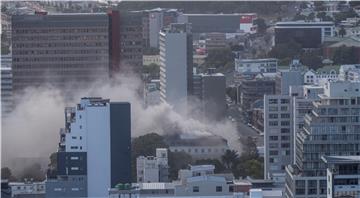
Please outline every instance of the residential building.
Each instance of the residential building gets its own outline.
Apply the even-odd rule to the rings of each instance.
[[[348,81],[358,81],[357,74],[360,70],[360,64],[353,64],[351,65],[341,65],[339,71],[339,80]]]
[[[200,107],[201,117],[205,117],[211,120],[222,119],[225,113],[226,109],[226,81],[225,76],[221,73],[215,73],[215,68],[209,68],[207,73],[195,74],[193,77],[193,93],[195,97],[196,95],[199,103],[200,103]]]
[[[89,83],[98,79],[103,79],[109,77],[109,43],[111,40],[109,37],[109,18],[107,14],[93,14],[95,13],[87,14],[80,13],[74,14],[54,14],[50,15],[45,12],[41,12],[34,15],[16,15],[12,16],[12,60],[13,82],[14,91],[18,92],[28,86],[40,86],[47,83],[62,88],[77,88],[86,87]]]
[[[161,62],[160,69],[160,91],[161,101],[169,104],[173,106],[175,110],[186,109],[188,96],[192,95],[193,78],[192,74],[193,70],[193,58],[192,37],[190,24],[170,24],[170,27],[160,32],[160,58]]]
[[[46,183],[46,197],[104,197],[108,195],[108,189],[120,183],[131,183],[131,157],[130,153],[131,131],[130,104],[126,102],[111,102],[107,99],[97,98],[82,98],[79,104],[75,107],[69,107],[65,108],[65,128],[60,130],[60,140],[57,155],[57,174],[55,178],[48,177]]]
[[[324,87],[324,93],[318,95],[320,99],[313,101],[311,109],[311,113],[305,115],[303,128],[296,134],[295,141],[296,145],[294,165],[290,165],[286,167],[286,197],[327,197],[327,191],[326,167],[321,158],[322,155],[339,156],[360,155],[359,127],[360,103],[360,90],[359,92],[360,82],[339,81],[326,83]]]
[[[242,74],[253,74],[255,75],[259,73],[275,73],[277,72],[278,60],[274,58],[264,59],[246,59],[236,58],[235,61],[235,71]]]
[[[13,100],[13,84],[12,67],[11,62],[12,64],[12,59],[11,55],[1,55],[1,66],[0,70],[1,74],[1,112],[3,117],[5,117],[12,111],[14,107]]]
[[[334,81],[338,80],[339,76],[339,66],[325,66],[320,68],[315,71],[311,69],[305,72],[304,75],[304,83],[307,84],[311,84],[322,85],[329,81]]]
[[[281,44],[285,44],[294,41],[300,44],[302,48],[319,48],[324,41],[325,37],[335,37],[335,26],[333,22],[327,22],[323,21],[319,22],[295,21],[289,21],[287,22],[277,22],[275,26],[275,46]]]
[[[287,95],[264,95],[264,146],[265,150],[264,155],[264,171],[265,179],[271,179],[278,183],[285,183],[285,167],[292,162],[293,154],[293,128],[292,130],[293,122],[293,115],[291,114],[292,110],[293,102],[291,96]]]
[[[327,169],[327,198],[353,197],[360,197],[360,156],[322,156],[322,159],[326,165]]]
[[[141,156],[137,157],[136,163],[137,175],[137,182],[140,183],[148,183],[153,182],[151,183],[164,182],[168,182],[169,178],[167,177],[169,176],[168,169],[169,169],[168,162],[168,153],[166,148],[157,148],[156,151],[156,156],[145,156],[147,157]]]
[[[22,198],[30,197],[37,198],[45,197],[45,183],[43,182],[36,182],[30,181],[27,181],[23,182],[9,182],[9,184],[8,184],[11,189],[11,197]]]

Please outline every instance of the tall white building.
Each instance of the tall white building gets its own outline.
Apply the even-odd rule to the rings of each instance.
[[[293,138],[293,132],[292,125],[293,127],[292,110],[293,103],[291,96],[285,95],[264,95],[264,146],[265,150],[264,155],[264,171],[265,179],[271,179],[279,183],[285,183],[285,169],[286,165],[290,164],[292,160],[293,152],[293,142],[291,141]]]
[[[168,182],[168,153],[166,148],[157,148],[156,151],[156,156],[149,156],[143,157],[145,156],[139,156],[136,161],[137,173],[137,181],[138,183],[155,182]]]
[[[82,98],[80,103],[75,107],[69,107],[65,108],[65,128],[60,130],[60,141],[57,154],[57,173],[56,177],[48,177],[46,184],[46,197],[106,197],[108,194],[108,189],[119,183],[127,183],[131,182],[131,168],[130,145],[131,133],[130,108],[130,104],[125,102],[111,102],[107,99],[97,98]]]
[[[161,62],[160,69],[160,93],[161,101],[172,105],[177,110],[185,109],[187,105],[188,96],[192,94],[192,82],[193,58],[192,37],[190,24],[171,24],[169,28],[160,32],[160,58]]]

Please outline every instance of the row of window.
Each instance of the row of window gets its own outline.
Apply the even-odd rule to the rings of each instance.
[[[282,104],[289,104],[290,103],[290,99],[280,99],[280,102]],[[279,99],[278,101],[278,99],[269,99],[269,104],[278,104]]]
[[[12,31],[16,34],[41,34],[60,33],[104,33],[108,32],[108,27],[103,25],[104,28],[99,28],[102,26],[100,26],[96,28],[85,28],[79,29],[81,28],[63,29],[58,29],[52,28],[46,29],[36,28],[32,29],[26,28],[22,29],[20,28],[16,28]],[[14,24],[14,27],[16,27],[16,24]]]
[[[197,148],[193,148],[195,149],[188,148],[187,150],[185,149],[176,149],[172,150],[175,152],[179,152],[196,153],[216,153],[221,152],[223,153],[227,150],[224,148],[220,149],[216,148],[206,148],[208,149],[204,148],[199,149]]]

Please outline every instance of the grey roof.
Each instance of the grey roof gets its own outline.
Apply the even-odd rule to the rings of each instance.
[[[326,163],[334,164],[341,163],[360,163],[360,156],[321,156],[322,160]]]

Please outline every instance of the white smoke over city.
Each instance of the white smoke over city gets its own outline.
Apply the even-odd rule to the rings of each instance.
[[[61,91],[50,86],[38,88],[30,88],[26,90],[24,95],[17,99],[18,103],[14,111],[8,116],[2,119],[2,165],[10,167],[12,169],[21,169],[23,165],[15,162],[14,159],[23,159],[27,158],[38,159],[45,159],[45,162],[38,161],[46,166],[47,160],[50,154],[56,151],[59,138],[59,129],[64,127],[64,107],[69,106],[74,106],[79,102],[82,97],[101,97],[110,99],[112,101],[127,101],[131,103],[132,131],[132,136],[135,137],[149,133],[154,132],[161,134],[169,133],[169,125],[174,125],[187,137],[216,134],[227,139],[229,144],[232,149],[240,150],[236,127],[230,121],[212,122],[202,122],[177,113],[168,104],[161,104],[154,106],[144,108],[143,103],[138,91],[142,85],[141,80],[133,75],[120,76],[110,81],[100,80],[91,84],[89,88],[75,93],[71,99],[67,98],[65,99]]]

